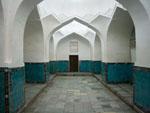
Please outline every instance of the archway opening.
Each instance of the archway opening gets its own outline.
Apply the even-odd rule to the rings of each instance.
[[[91,58],[92,54],[90,42],[85,38],[82,37],[82,36],[75,33],[73,33],[65,37],[61,40],[59,42],[57,46],[56,52],[57,50],[56,56],[57,62],[61,62],[65,61],[67,62],[66,69],[67,70],[56,70],[59,72],[70,72],[70,69],[74,67],[69,67],[71,66],[70,63],[71,63],[69,58],[69,56],[74,55],[78,56],[79,60],[77,63],[78,65],[77,69],[78,71],[76,72],[91,72],[91,68],[90,63],[92,60]],[[58,65],[59,68],[63,68],[66,66]],[[73,63],[76,64],[76,62]],[[87,64],[89,65],[84,65]],[[85,67],[86,66],[88,67]]]
[[[105,78],[108,83],[115,83],[132,82],[133,80],[133,71],[135,51],[135,45],[132,44],[132,50],[131,47],[131,41],[133,44],[133,39],[135,39],[134,30],[134,25],[132,20],[130,16],[127,11],[122,10],[124,9],[117,8],[112,20],[112,21],[109,27],[107,37],[107,73],[106,78]]]
[[[86,50],[79,53],[78,54],[80,54],[79,59],[79,72],[87,72],[94,73],[94,71],[100,74],[101,67],[100,65],[101,59],[97,59],[98,60],[96,64],[96,59],[94,60],[95,55],[94,53],[94,49],[98,52],[101,48],[101,44],[100,37],[99,39],[100,34],[94,27],[83,21],[77,18],[72,18],[74,19],[71,19],[57,27],[53,30],[51,35],[53,39],[54,50],[53,55],[54,57],[53,62],[49,63],[52,65],[54,65],[54,62],[57,62],[58,65],[58,61],[56,60],[64,60],[67,62],[70,62],[65,60],[70,60],[69,59],[69,54],[67,58],[68,59],[59,59],[60,56],[64,56],[62,55],[64,54],[57,56],[58,54],[57,49],[59,48],[56,48],[59,43],[60,40],[65,39],[65,37],[71,36],[70,39],[72,39],[71,37],[82,37],[89,41],[90,45],[87,45],[92,47],[90,47],[91,55],[90,53],[90,59],[88,58],[82,58],[82,56],[88,57],[89,55],[81,55],[87,52]],[[74,42],[75,45],[79,44],[80,41],[79,40],[76,40],[72,41],[69,42],[72,43]],[[66,62],[66,66],[67,68],[65,70],[64,68],[64,72],[68,72],[69,70],[69,64],[68,66]],[[67,48],[63,49],[60,51],[61,54],[63,50],[64,51],[66,51],[69,49]],[[95,39],[98,40],[98,46],[96,42],[96,46],[94,46],[95,44]],[[57,72],[51,71],[54,73],[58,72],[57,71],[57,69],[51,68]],[[94,66],[98,66],[97,69],[92,67]],[[100,52],[99,52],[99,56],[96,56],[97,57],[101,57]],[[97,46],[98,48],[99,49],[93,48]],[[82,44],[80,43],[80,45],[84,45]],[[81,64],[83,65],[81,68]],[[51,38],[50,40],[51,43]],[[72,48],[74,47],[69,47]],[[75,47],[78,48],[80,47]],[[63,71],[59,71],[62,72],[63,72]],[[75,54],[77,55],[77,53]],[[51,51],[51,48],[50,49]],[[63,52],[64,53],[66,52]],[[70,54],[71,56],[71,53]]]
[[[31,83],[42,83],[46,82],[47,79],[46,79],[48,75],[46,73],[46,78],[45,75],[45,68],[49,68],[47,66],[45,67],[46,64],[44,62],[44,37],[42,25],[41,23],[39,14],[37,8],[35,8],[30,15],[27,22],[25,30],[24,41],[24,56],[25,68],[26,82]],[[39,72],[40,69],[40,74]]]
[[[150,33],[149,31],[150,27],[150,16],[148,4],[150,3],[150,1],[134,0],[135,1],[126,0],[128,1],[118,0],[126,9],[127,7],[127,9],[131,16],[135,25],[136,44],[136,60],[134,70],[134,91],[133,100],[136,105],[144,111],[146,112],[150,112],[150,102],[149,104],[150,99],[148,93],[149,95],[150,91],[148,87],[150,87],[150,77],[146,76],[150,74],[149,67],[150,69],[150,50],[149,52],[150,44],[149,46],[150,38],[149,39]]]

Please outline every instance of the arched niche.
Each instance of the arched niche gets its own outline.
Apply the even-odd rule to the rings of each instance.
[[[131,53],[130,42],[132,35],[132,33],[134,26],[133,22],[128,12],[123,10],[124,9],[118,8],[117,8],[114,15],[112,20],[109,26],[108,32],[107,35],[107,62],[110,63],[131,63]]]
[[[102,50],[100,49],[102,49],[101,45],[101,41],[99,37],[96,35],[94,45],[94,61],[101,61],[102,57]]]
[[[148,48],[150,48],[149,41],[150,43],[150,37],[149,39],[150,33],[149,31],[150,27],[150,20],[149,16],[150,18],[149,8],[147,7],[150,2],[150,1],[144,0],[125,0],[127,1],[122,0],[118,0],[126,9],[127,7],[127,10],[131,16],[133,20],[135,27],[136,43],[136,59],[135,66],[142,67],[150,67],[150,53]]]
[[[107,82],[110,83],[117,83],[132,82],[133,80],[133,63],[131,59],[131,48],[130,43],[134,26],[132,19],[127,11],[124,10],[120,8],[116,8],[116,10],[114,14],[111,22],[108,29],[107,36],[107,66],[104,64],[103,63],[102,70],[106,71],[102,73],[105,77]],[[106,73],[108,74],[103,74]]]
[[[78,34],[74,33],[71,34],[65,37],[59,41],[57,46],[56,49],[57,54],[56,52],[56,54],[57,58],[55,59],[60,60],[69,60],[69,55],[79,55],[79,60],[92,60],[92,53],[91,49],[92,50],[90,42],[85,38],[82,36]],[[71,53],[70,51],[70,47],[69,49],[70,45],[70,41],[72,40],[76,40],[78,43],[78,52],[76,53]]]
[[[11,49],[9,51],[9,55],[7,56],[11,57],[9,59],[11,60],[11,64],[9,64],[13,67],[19,67],[24,66],[24,62],[23,47],[24,34],[25,28],[28,18],[32,11],[38,3],[42,1],[43,0],[23,0],[20,4],[18,8],[17,9],[14,20],[12,24],[13,28],[11,34],[11,39],[14,39],[12,40],[11,41]]]
[[[30,14],[26,24],[24,36],[24,62],[29,63],[35,63],[44,62],[44,37],[43,30],[39,15],[37,8],[34,8],[34,9],[31,14]]]
[[[136,46],[136,60],[134,70],[134,88],[133,103],[141,109],[146,112],[150,112],[150,100],[149,96],[150,92],[149,88],[150,86],[150,76],[149,78],[150,72],[150,52],[149,50],[150,46],[149,42],[150,44],[150,10],[149,6],[150,2],[149,0],[118,0],[128,11],[130,14],[133,20],[135,27]]]

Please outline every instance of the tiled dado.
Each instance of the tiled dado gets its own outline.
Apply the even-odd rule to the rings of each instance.
[[[14,113],[18,111],[24,104],[25,100],[25,93],[24,89],[25,83],[25,72],[24,67],[21,67],[17,68],[0,68],[0,113]]]
[[[31,83],[44,83],[48,81],[49,77],[49,63],[25,63],[25,68],[26,82]]]
[[[133,95],[134,100],[134,104],[135,104],[140,108],[147,113],[150,113],[150,68],[136,67],[134,69],[134,97]]]
[[[104,80],[108,83],[120,83],[131,82],[133,79],[133,64],[131,63],[106,63],[102,62],[101,68],[102,72],[102,76],[103,80]]]

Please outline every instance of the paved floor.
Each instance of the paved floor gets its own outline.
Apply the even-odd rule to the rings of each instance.
[[[133,100],[133,85],[128,83],[114,84],[108,84],[104,82],[112,91],[113,89],[113,93],[114,92],[118,95],[122,97],[125,101],[131,105],[134,105]],[[103,81],[102,78],[102,76],[100,75],[95,75],[96,77],[102,81]]]
[[[133,104],[133,86],[130,84],[120,84],[114,85],[108,84],[108,86],[118,94],[122,96],[127,102],[128,100],[128,103]]]
[[[28,103],[29,103],[31,99],[37,95],[40,91],[40,90],[44,88],[46,84],[26,84],[25,87],[25,102]]]
[[[28,107],[24,113],[135,113],[135,112],[111,93],[100,83],[93,77],[91,76],[59,76],[54,79],[53,85],[48,87],[33,104],[29,107]]]

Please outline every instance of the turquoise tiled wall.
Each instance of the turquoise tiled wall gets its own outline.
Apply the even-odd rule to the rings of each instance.
[[[24,105],[25,99],[25,80],[24,67],[20,67],[22,68],[7,69],[8,70],[10,70],[6,72],[8,73],[5,72],[6,69],[0,69],[0,113],[5,113],[5,83],[9,83],[8,84],[10,90],[9,91],[9,97],[8,95],[9,103],[9,112],[11,113],[15,113]],[[5,81],[5,77],[6,75],[9,76],[10,80],[6,82]]]
[[[93,61],[93,73],[97,74],[101,74],[101,61]]]
[[[0,113],[5,113],[5,99],[4,96],[5,98],[5,93],[4,80],[4,72],[1,68],[0,73]]]
[[[101,75],[103,80],[105,81],[106,80],[107,68],[107,64],[103,62],[101,62]]]
[[[137,106],[141,108],[145,111],[147,112],[145,113],[150,113],[150,69],[144,70],[146,69],[142,68],[136,67],[134,73],[134,102]]]
[[[69,61],[50,61],[49,64],[50,65],[49,68],[50,66],[49,71],[52,75],[53,74],[57,72],[68,72],[69,70]]]
[[[56,64],[55,63],[57,62],[54,61],[50,61],[49,64],[49,70],[50,74],[54,74],[56,72],[55,68],[56,70],[55,66]]]
[[[68,72],[69,70],[69,61],[56,61],[55,68],[56,68],[56,72]]]
[[[101,74],[101,61],[93,61],[87,60],[83,60],[79,62],[80,66],[79,64],[79,71],[82,72],[89,72],[97,74]],[[50,61],[49,64],[49,71],[52,75],[53,74],[57,72],[69,72],[69,61],[64,61],[66,60],[62,61]]]
[[[17,69],[12,69],[10,79],[11,83],[10,90],[10,113],[18,112],[16,111],[19,109],[24,105],[25,101],[25,73],[24,68],[21,68]]]
[[[30,83],[44,83],[48,80],[49,76],[49,66],[50,68],[49,63],[25,63],[25,69],[26,81]]]
[[[108,83],[118,83],[131,82],[133,77],[133,64],[127,63],[115,63],[117,64],[112,63],[108,63],[107,66],[107,73],[106,78]]]
[[[80,62],[79,71],[82,72],[93,72],[93,62],[89,60],[83,60],[81,61]]]
[[[103,63],[103,61],[101,66],[102,76],[103,80],[104,80],[109,83],[119,83],[132,82],[133,78],[133,64],[131,63]]]

